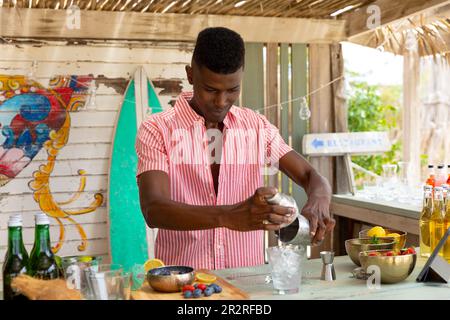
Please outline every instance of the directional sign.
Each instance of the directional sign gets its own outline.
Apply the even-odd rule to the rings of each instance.
[[[347,154],[369,154],[380,153],[388,151],[391,149],[391,144],[387,132],[354,132],[350,133],[334,133],[312,134],[303,135],[303,152],[305,155],[318,156],[335,156]]]

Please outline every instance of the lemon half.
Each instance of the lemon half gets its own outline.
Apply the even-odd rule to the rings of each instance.
[[[150,270],[156,268],[165,266],[164,262],[162,260],[158,259],[150,259],[145,262],[144,267],[146,273]]]
[[[372,228],[367,232],[367,236],[372,237],[374,236],[379,237],[384,237],[386,236],[386,232],[385,231],[382,227],[378,226],[376,226]]]
[[[202,273],[196,273],[196,279],[197,281],[202,283],[209,284],[213,283],[217,278],[216,276],[210,274]]]

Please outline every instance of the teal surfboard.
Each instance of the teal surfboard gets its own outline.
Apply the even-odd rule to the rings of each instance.
[[[140,208],[139,194],[135,176],[138,162],[135,150],[135,141],[138,128],[148,113],[162,112],[162,108],[154,88],[147,76],[143,67],[139,67],[128,84],[120,110],[114,133],[109,172],[109,220],[110,242],[110,252],[112,263],[122,264],[125,270],[129,270],[136,264],[143,264],[149,257],[153,257],[153,244],[155,231],[147,227]]]

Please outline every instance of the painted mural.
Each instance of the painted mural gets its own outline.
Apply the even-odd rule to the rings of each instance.
[[[86,234],[82,227],[76,220],[75,216],[94,212],[103,202],[103,195],[99,193],[95,194],[90,204],[78,210],[63,209],[64,207],[78,200],[86,185],[86,172],[82,169],[77,170],[80,177],[79,187],[67,201],[57,202],[53,197],[50,187],[51,174],[55,166],[58,154],[68,141],[70,129],[70,112],[76,112],[79,108],[83,107],[88,96],[88,86],[93,80],[91,76],[58,76],[51,79],[48,88],[23,76],[0,76],[0,188],[12,180],[26,167],[30,164],[41,149],[45,150],[47,155],[46,163],[40,165],[38,169],[33,174],[33,178],[28,184],[32,191],[34,199],[39,205],[41,210],[50,217],[56,220],[60,227],[59,240],[53,249],[55,253],[59,251],[64,243],[65,231],[63,220],[67,220],[75,225],[80,236],[81,243],[78,247],[78,251],[84,251],[88,244]]]

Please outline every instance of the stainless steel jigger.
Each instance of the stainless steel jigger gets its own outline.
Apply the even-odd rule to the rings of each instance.
[[[321,280],[329,281],[333,281],[336,280],[336,276],[334,267],[333,263],[334,257],[334,252],[328,251],[323,251],[319,253],[322,259],[323,263],[323,264],[321,276]]]

